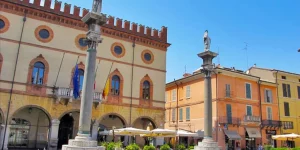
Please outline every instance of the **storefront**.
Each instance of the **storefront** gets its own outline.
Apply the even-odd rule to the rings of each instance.
[[[242,139],[240,135],[239,135],[237,131],[232,130],[228,130],[224,129],[223,132],[224,130],[225,137],[225,141],[226,149],[231,150],[237,149],[235,148],[238,146],[240,145],[236,143],[240,143],[238,141]]]
[[[261,138],[261,134],[259,130],[259,128],[245,128],[246,130],[245,136],[246,144],[246,148],[249,149],[256,149],[256,142],[257,138]]]
[[[274,141],[272,138],[273,135],[276,135],[276,130],[266,130],[266,135],[267,143],[266,144],[274,146],[272,147],[277,147],[277,143],[275,139]]]

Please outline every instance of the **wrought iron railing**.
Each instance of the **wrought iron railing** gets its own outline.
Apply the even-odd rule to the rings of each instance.
[[[261,120],[260,116],[253,116],[245,115],[244,117],[244,121],[247,122],[261,122]]]
[[[262,120],[262,126],[278,127],[281,127],[282,125],[281,121],[275,120]]]
[[[222,116],[223,117],[219,117],[219,123],[222,124],[226,124],[239,125],[241,121],[241,119],[239,118],[234,117]]]

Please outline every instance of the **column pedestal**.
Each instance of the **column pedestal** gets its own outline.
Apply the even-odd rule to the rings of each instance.
[[[98,145],[97,141],[92,141],[89,136],[90,135],[81,134],[83,135],[79,134],[77,134],[79,135],[74,138],[76,139],[73,139],[69,140],[68,145],[64,145],[62,146],[62,150],[105,150],[105,147],[101,146],[98,146]]]
[[[209,138],[204,138],[202,142],[198,142],[198,146],[194,146],[194,150],[220,150],[220,149],[217,142],[213,141],[213,139]]]
[[[57,150],[58,138],[58,133],[60,121],[57,119],[53,119],[52,121],[51,132],[50,137],[49,150]]]

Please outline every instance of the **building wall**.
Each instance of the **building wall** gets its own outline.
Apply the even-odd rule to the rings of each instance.
[[[32,107],[41,109],[49,116],[50,120],[59,119],[64,115],[71,112],[79,111],[80,107],[80,100],[68,101],[58,101],[53,92],[53,87],[68,88],[72,88],[72,77],[76,61],[81,69],[85,68],[86,53],[87,47],[81,47],[79,44],[79,39],[84,38],[87,31],[87,26],[81,22],[81,16],[78,15],[79,8],[74,6],[74,13],[70,15],[67,11],[70,5],[64,5],[64,12],[60,12],[60,2],[55,1],[55,9],[50,8],[47,0],[44,6],[40,6],[38,0],[34,0],[33,4],[26,1],[19,1],[20,5],[16,5],[13,1],[0,1],[1,11],[0,19],[5,21],[5,30],[0,30],[1,34],[0,41],[0,107],[1,117],[4,121],[8,110],[9,93],[11,89],[18,46],[20,51],[17,64],[14,87],[12,90],[11,107],[9,109],[9,116],[8,121],[15,117],[18,111],[26,107]],[[95,102],[92,112],[92,118],[100,124],[104,116],[111,114],[115,114],[124,120],[127,127],[137,119],[146,118],[152,121],[156,127],[163,127],[165,101],[164,97],[166,72],[166,56],[167,48],[170,44],[167,43],[167,28],[163,26],[161,31],[149,28],[141,30],[144,26],[120,20],[110,16],[108,19],[107,24],[101,27],[103,41],[99,45],[97,51],[97,60],[96,85],[95,92],[102,93],[107,79],[117,72],[121,79],[121,92],[120,96],[114,97],[110,95],[98,106]],[[45,65],[44,84],[40,86],[31,85],[31,71],[33,64],[38,61],[42,61]],[[146,78],[150,82],[151,88],[149,101],[142,98],[142,83]],[[47,28],[50,33],[50,38],[46,40],[41,39],[38,33],[39,29]],[[113,51],[115,45],[122,47],[123,52],[120,56],[116,56]],[[23,36],[19,44],[23,24],[24,10],[28,12],[22,35]],[[150,53],[152,58],[150,62],[145,61],[144,56],[145,52]],[[82,9],[84,16],[87,12],[86,9]],[[134,49],[133,46],[133,40],[136,40]],[[131,63],[134,57],[134,64]],[[117,100],[116,104],[113,100]],[[131,86],[132,77],[133,81]]]
[[[280,117],[281,121],[292,121],[293,123],[293,129],[284,129],[284,125],[281,130],[283,134],[290,133],[299,133],[300,125],[299,127],[300,122],[299,115],[300,117],[300,113],[298,109],[300,106],[300,102],[298,98],[298,95],[297,86],[300,86],[300,81],[299,83],[300,76],[289,74],[280,72],[279,71],[277,75],[278,89],[278,95],[279,103]],[[284,97],[283,94],[283,90],[282,85],[283,83],[291,85],[290,86],[291,97]],[[285,116],[284,102],[287,102],[289,105],[289,110],[290,116]],[[296,146],[298,146],[300,145],[300,141],[296,141]],[[286,75],[286,79],[282,79],[281,77]]]

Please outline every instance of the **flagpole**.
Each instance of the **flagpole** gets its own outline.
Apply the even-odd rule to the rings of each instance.
[[[109,76],[111,72],[112,68],[114,62],[112,62],[109,72],[107,76],[106,81],[104,85],[103,90],[103,92],[105,88],[108,81]]]
[[[57,83],[60,72],[63,61],[65,55],[65,51],[63,54],[63,55],[60,65],[56,79],[54,86],[55,89]]]

